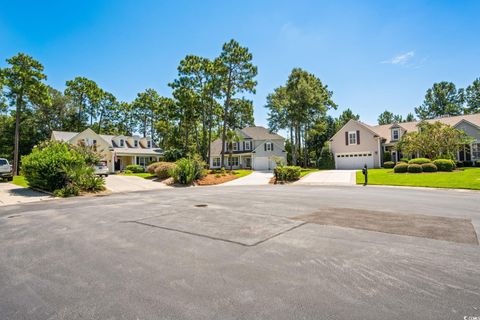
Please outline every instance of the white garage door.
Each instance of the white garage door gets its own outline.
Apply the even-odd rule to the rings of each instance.
[[[270,161],[268,157],[256,157],[254,158],[253,169],[256,170],[273,170],[273,169],[275,166],[275,162],[271,160]]]
[[[358,152],[354,153],[335,153],[335,159],[336,169],[359,169],[363,168],[365,164],[370,168],[373,168],[374,164],[374,161],[372,152]]]

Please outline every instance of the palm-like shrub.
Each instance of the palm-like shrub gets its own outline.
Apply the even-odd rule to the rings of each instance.
[[[201,179],[205,174],[204,166],[205,168],[205,163],[198,158],[199,157],[195,157],[191,159],[183,158],[177,161],[174,169],[170,170],[170,174],[173,178],[175,182],[181,184],[188,185],[192,184],[196,180]]]

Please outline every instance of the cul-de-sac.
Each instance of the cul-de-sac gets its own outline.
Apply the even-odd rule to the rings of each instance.
[[[17,320],[296,319],[480,319],[480,44],[478,40],[480,3],[473,1],[268,1],[224,2],[215,0],[168,2],[144,1],[87,1],[78,2],[50,1],[5,2],[0,9],[0,320]]]

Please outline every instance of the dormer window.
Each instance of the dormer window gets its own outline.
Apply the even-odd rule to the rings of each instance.
[[[151,148],[151,141],[147,141],[147,148]]]
[[[392,129],[392,140],[395,141],[399,140],[400,135],[400,131],[397,127],[396,129]]]
[[[120,147],[124,147],[125,143],[126,142],[122,139],[120,139]]]
[[[138,147],[138,140],[134,140],[134,146],[135,148]]]

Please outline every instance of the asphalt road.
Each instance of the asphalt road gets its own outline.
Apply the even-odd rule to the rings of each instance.
[[[314,213],[323,209],[352,212],[373,210],[381,213],[426,215],[471,220],[476,233],[480,233],[480,193],[442,190],[420,190],[374,187],[270,186],[207,187],[171,189],[115,194],[105,197],[83,197],[0,207],[0,319],[310,319],[462,319],[466,316],[480,316],[480,249],[477,245],[304,222],[293,218]]]

